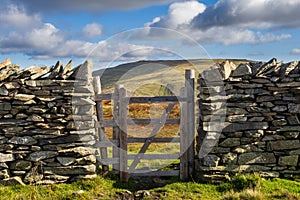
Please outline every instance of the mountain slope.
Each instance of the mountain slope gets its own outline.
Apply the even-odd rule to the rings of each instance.
[[[161,89],[165,90],[164,88],[168,87],[175,95],[178,95],[180,90],[184,83],[184,75],[185,69],[194,69],[196,73],[196,77],[204,70],[208,68],[216,63],[220,63],[224,61],[224,59],[213,60],[203,59],[197,59],[193,60],[168,60],[146,61],[141,61],[130,63],[122,64],[116,67],[98,70],[93,72],[93,76],[100,76],[103,92],[112,92],[115,84],[123,84],[127,90],[136,96],[149,96],[164,95]],[[244,63],[249,61],[247,60],[229,59],[236,64]]]

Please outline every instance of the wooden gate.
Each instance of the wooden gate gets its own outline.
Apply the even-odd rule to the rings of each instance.
[[[116,85],[114,93],[110,94],[102,94],[101,91],[100,77],[94,77],[95,98],[97,115],[97,121],[96,125],[97,135],[97,142],[95,146],[99,151],[97,158],[98,166],[102,166],[102,171],[107,171],[112,170],[119,173],[121,181],[127,182],[130,176],[179,176],[181,181],[187,181],[193,175],[194,161],[194,148],[195,126],[194,85],[194,70],[186,70],[185,77],[185,86],[181,89],[179,97],[175,96],[138,97],[127,97],[126,90],[122,85]],[[128,109],[130,105],[135,104],[168,104],[160,117],[153,119],[146,118],[140,119],[133,118],[128,117]],[[137,165],[143,160],[180,160],[179,170],[149,169],[136,169]],[[171,154],[153,153],[147,153],[147,150],[152,143],[170,144],[177,143],[180,147],[180,152]],[[133,124],[150,125],[154,127],[147,136],[141,137],[128,136],[128,126]],[[180,129],[179,137],[156,137],[158,132],[167,124],[179,124]],[[113,108],[113,119],[105,119],[103,112],[103,102],[108,100],[112,102]],[[168,117],[174,106],[179,103],[180,105],[180,118],[170,118]],[[129,153],[128,146],[134,143],[138,143],[142,144],[138,153]],[[112,134],[108,140],[107,129],[112,128]]]

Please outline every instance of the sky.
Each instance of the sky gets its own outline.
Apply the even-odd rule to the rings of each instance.
[[[300,0],[198,0],[132,0],[128,1],[122,0],[53,0],[49,1],[33,0],[2,0],[0,7],[0,61],[10,57],[13,62],[25,67],[33,65],[53,65],[59,60],[66,64],[70,60],[79,64],[90,58],[94,63],[94,68],[98,69],[122,63],[143,60],[166,59],[229,58],[246,59],[262,61],[267,61],[274,57],[285,62],[300,60]]]

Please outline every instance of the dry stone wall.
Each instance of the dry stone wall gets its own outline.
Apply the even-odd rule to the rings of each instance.
[[[283,63],[273,59],[266,63],[260,62],[250,63],[246,63],[236,66],[228,61],[220,65],[217,65],[203,72],[198,78],[199,86],[198,91],[200,115],[197,142],[197,150],[199,159],[196,160],[196,170],[198,174],[203,180],[212,181],[221,181],[235,174],[240,173],[256,172],[265,177],[279,177],[292,179],[300,181],[300,164],[299,160],[300,150],[300,74],[300,66],[299,62]]]
[[[71,61],[64,67],[59,61],[55,66],[49,67],[31,67],[20,70],[18,65],[11,64],[9,59],[0,64],[0,183],[4,184],[16,182],[30,184],[46,184],[72,181],[78,178],[87,178],[95,176],[96,172],[96,165],[95,150],[93,146],[95,142],[94,117],[94,110],[92,78],[92,65],[89,61],[71,70]]]

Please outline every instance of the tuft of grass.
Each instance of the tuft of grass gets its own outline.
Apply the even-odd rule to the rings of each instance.
[[[231,181],[221,184],[218,186],[218,190],[221,192],[226,192],[232,190],[235,192],[240,192],[247,189],[255,189],[260,187],[261,183],[261,179],[259,175],[255,174],[248,174],[246,175],[237,175],[233,177]]]
[[[247,189],[237,193],[232,190],[224,195],[223,200],[264,200],[266,199],[265,195],[260,192],[261,191],[251,189]]]

